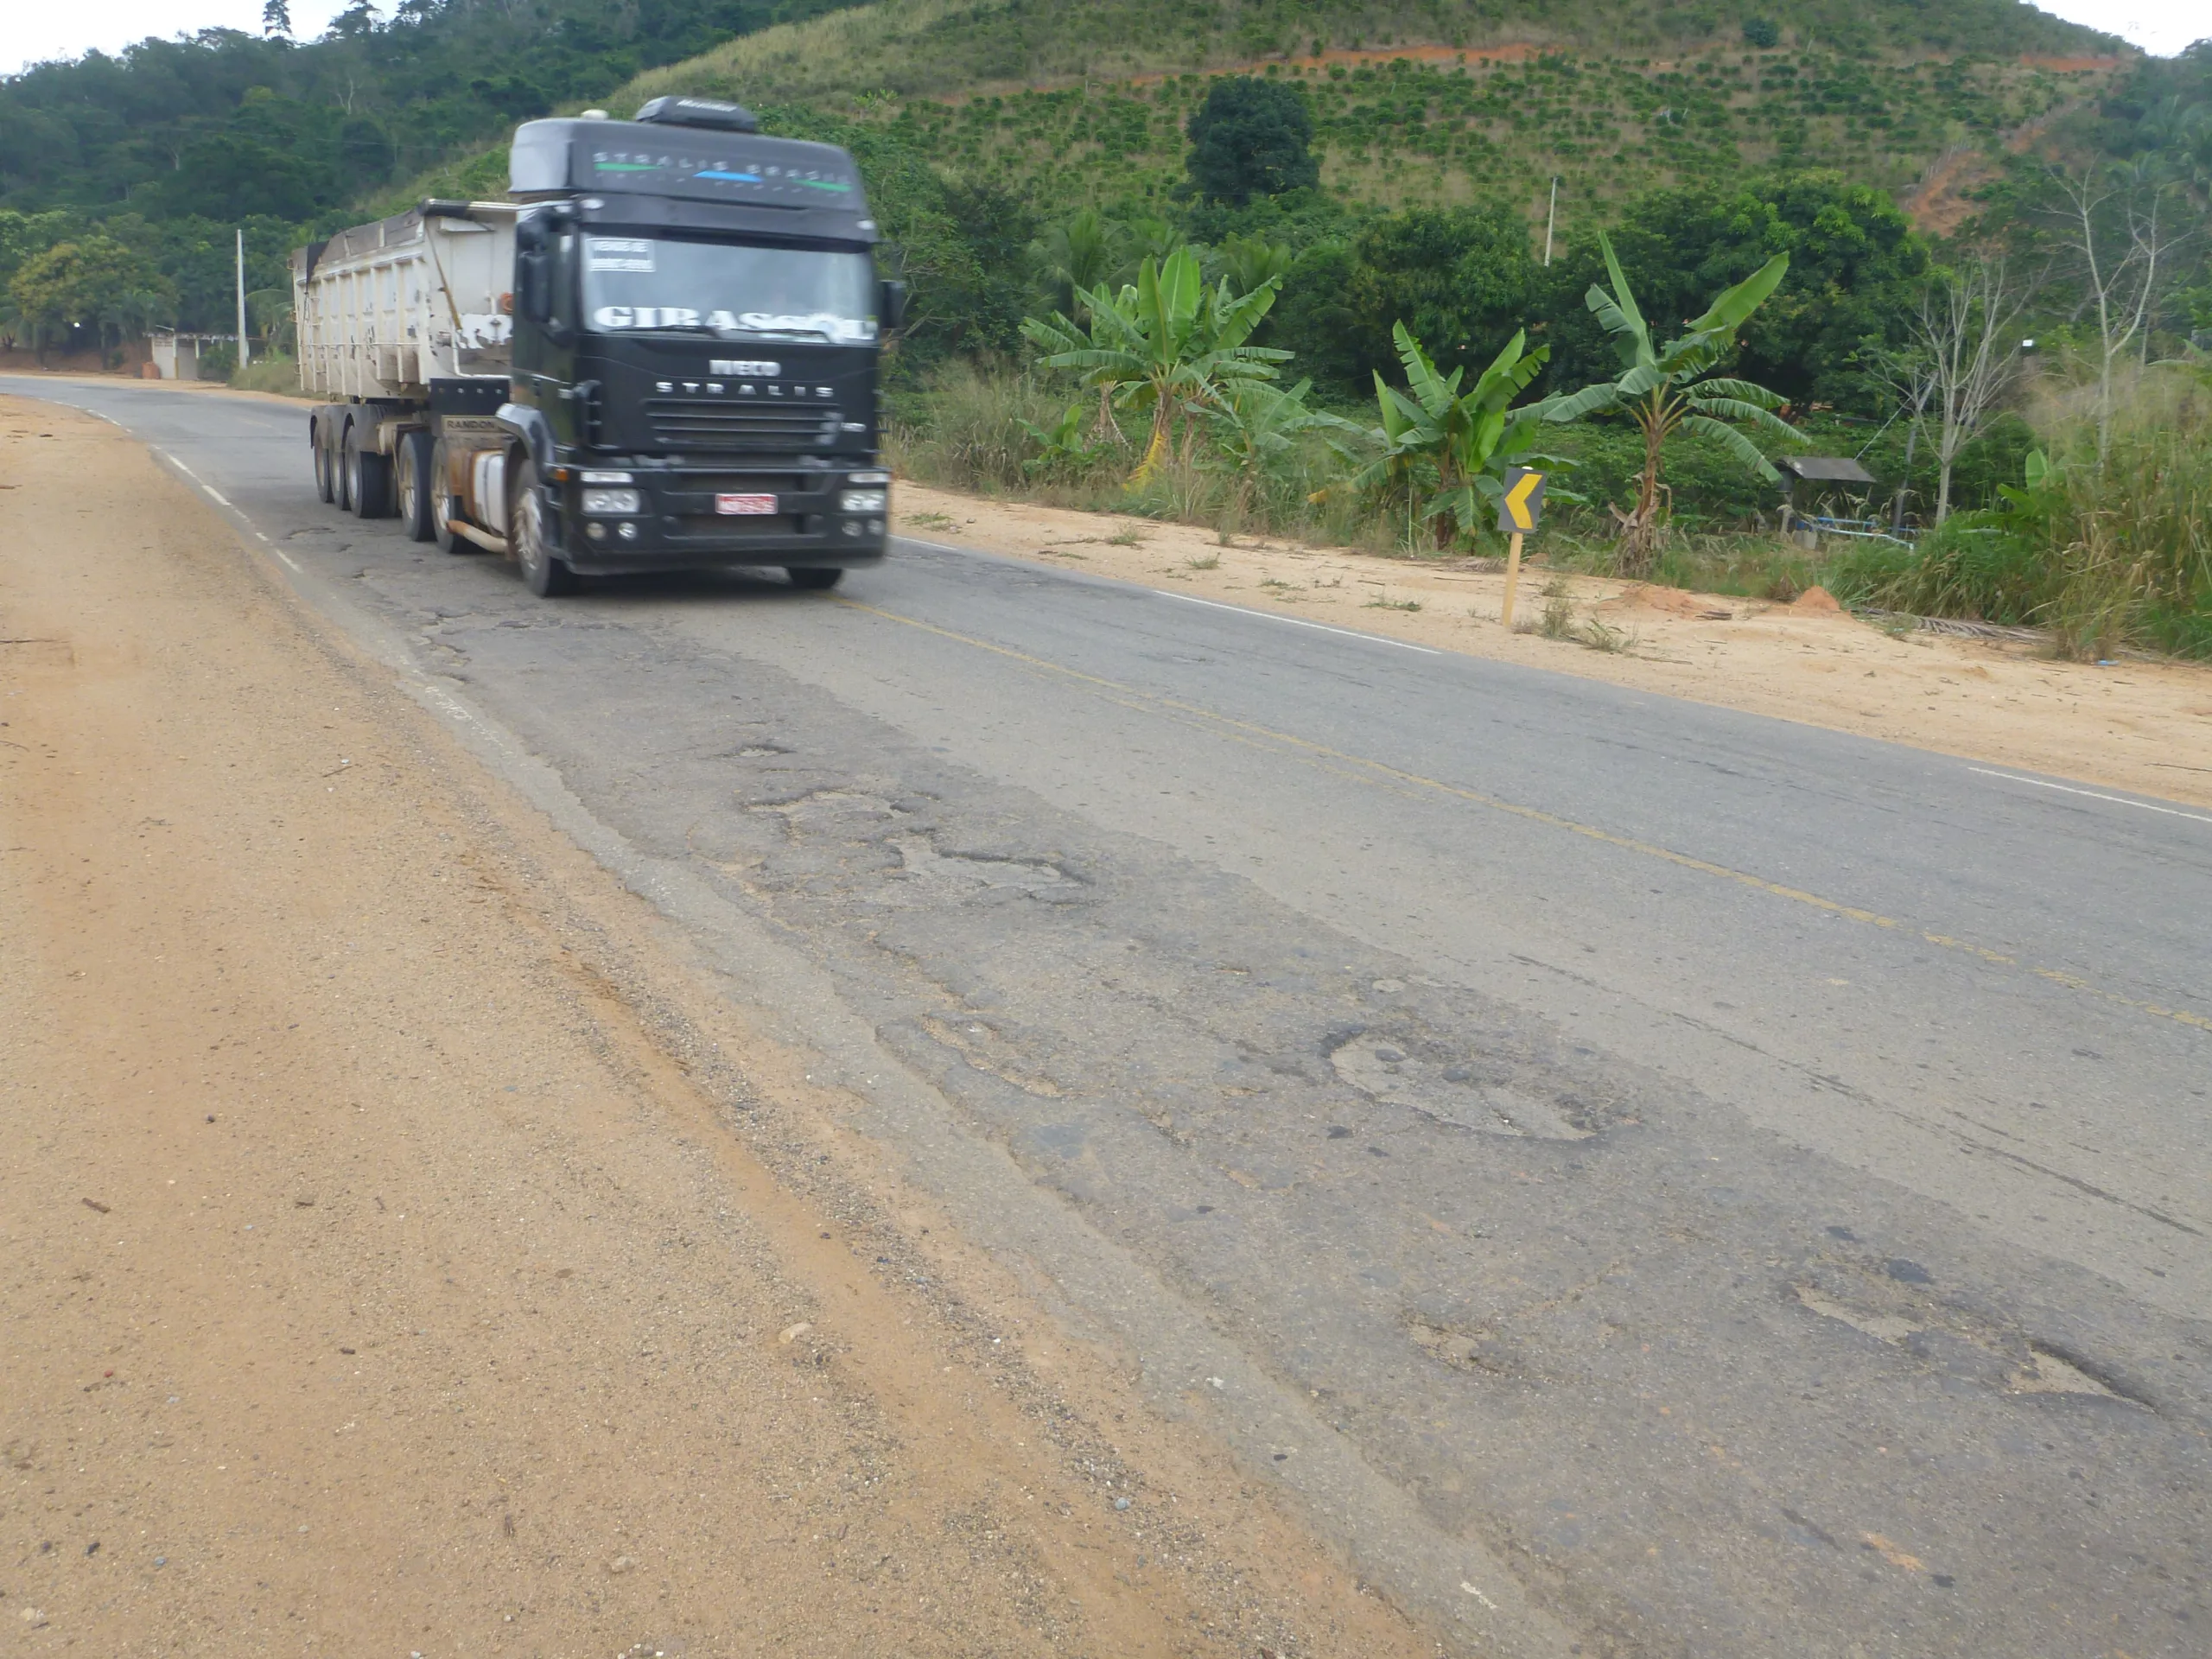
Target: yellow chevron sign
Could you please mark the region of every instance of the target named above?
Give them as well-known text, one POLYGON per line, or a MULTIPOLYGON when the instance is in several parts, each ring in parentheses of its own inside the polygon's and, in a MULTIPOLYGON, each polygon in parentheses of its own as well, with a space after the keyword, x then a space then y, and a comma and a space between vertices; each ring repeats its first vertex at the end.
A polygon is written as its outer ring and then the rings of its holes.
POLYGON ((1522 468, 1511 468, 1506 474, 1506 488, 1500 499, 1497 529, 1503 534, 1533 532, 1541 518, 1546 474, 1522 468))

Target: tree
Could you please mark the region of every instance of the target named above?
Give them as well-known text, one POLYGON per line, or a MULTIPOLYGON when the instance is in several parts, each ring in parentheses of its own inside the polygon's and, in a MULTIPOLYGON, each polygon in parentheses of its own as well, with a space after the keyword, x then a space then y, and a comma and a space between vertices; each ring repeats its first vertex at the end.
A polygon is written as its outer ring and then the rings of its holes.
POLYGON ((1365 378, 1400 361, 1395 331, 1402 321, 1444 364, 1478 367, 1480 350, 1518 326, 1537 293, 1541 272, 1532 254, 1527 224, 1513 208, 1496 203, 1468 207, 1409 210, 1378 218, 1362 229, 1353 246, 1357 265, 1344 299, 1356 320, 1353 341, 1365 378))
POLYGON ((1294 267, 1295 257, 1291 248, 1256 234, 1226 238, 1217 250, 1223 273, 1236 295, 1246 294, 1271 283, 1280 286, 1294 267))
POLYGON ((1438 545, 1447 544, 1452 532, 1471 537, 1503 493, 1505 470, 1512 466, 1564 467, 1560 458, 1536 454, 1533 448, 1542 424, 1554 421, 1561 401, 1554 397, 1515 409, 1514 402, 1541 373, 1549 353, 1546 346, 1525 353, 1526 331, 1517 332, 1465 393, 1460 391, 1465 369, 1441 372, 1402 321, 1393 331, 1408 385, 1402 393, 1375 374, 1375 389, 1382 424, 1370 435, 1382 445, 1382 454, 1351 480, 1356 487, 1370 490, 1402 488, 1407 493, 1408 518, 1418 515, 1435 521, 1438 545), (1419 504, 1426 473, 1433 473, 1433 486, 1425 508, 1419 504))
POLYGON ((2095 328, 2096 422, 2099 466, 2109 454, 2115 369, 2133 346, 2147 349, 2151 321, 2171 268, 2164 262, 2188 232, 2176 232, 2164 216, 2177 189, 2146 156, 2128 165, 2090 166, 2078 174, 2055 169, 2050 174, 2056 197, 2051 214, 2081 289, 2082 308, 2095 328))
POLYGON ((1085 207, 1067 220, 1049 226, 1033 248, 1041 280, 1059 302, 1059 308, 1082 315, 1074 295, 1105 284, 1114 274, 1121 257, 1118 228, 1092 207, 1085 207))
POLYGON ((1191 188, 1201 200, 1243 207, 1256 197, 1274 196, 1319 184, 1319 162, 1310 153, 1312 119, 1302 96, 1291 86, 1246 75, 1216 79, 1200 109, 1192 115, 1185 129, 1192 146, 1187 162, 1191 188))
POLYGON ((91 235, 76 241, 64 242, 24 261, 10 283, 10 296, 42 364, 48 346, 65 341, 74 327, 92 327, 105 354, 111 337, 118 346, 129 335, 174 314, 175 290, 151 263, 105 236, 91 235))
POLYGON ((289 38, 294 31, 287 0, 264 0, 262 16, 264 35, 272 38, 289 38))
POLYGON ((1712 371, 1735 349, 1737 334, 1779 285, 1789 265, 1788 254, 1777 254, 1750 276, 1719 294, 1681 337, 1655 348, 1649 325, 1640 311, 1608 238, 1599 238, 1611 288, 1592 285, 1585 303, 1615 343, 1622 370, 1612 380, 1592 385, 1558 401, 1548 418, 1568 421, 1607 410, 1625 409, 1643 435, 1646 449, 1637 504, 1630 514, 1612 509, 1622 527, 1622 563, 1629 575, 1647 573, 1657 550, 1662 453, 1666 440, 1679 430, 1715 439, 1763 478, 1775 480, 1779 474, 1738 426, 1751 424, 1790 442, 1798 435, 1773 411, 1786 406, 1779 394, 1745 379, 1712 376, 1712 371))
POLYGON ((1278 288, 1273 280, 1242 296, 1232 295, 1226 282, 1210 293, 1205 289, 1198 257, 1188 247, 1177 250, 1162 265, 1147 258, 1135 284, 1112 296, 1097 288, 1080 296, 1090 313, 1087 330, 1061 313, 1046 321, 1024 319, 1022 333, 1048 353, 1039 360, 1044 367, 1075 370, 1126 408, 1151 414, 1151 435, 1135 477, 1147 479, 1169 453, 1178 421, 1202 408, 1219 406, 1224 387, 1235 381, 1274 378, 1274 364, 1289 359, 1290 353, 1246 343, 1273 302, 1278 288))
MULTIPOLYGON (((1930 260, 1927 245, 1884 191, 1815 170, 1730 186, 1694 185, 1652 192, 1630 200, 1611 233, 1611 245, 1649 316, 1670 320, 1694 316, 1708 296, 1752 274, 1777 254, 1789 255, 1789 268, 1783 284, 1742 330, 1738 372, 1800 404, 1817 401, 1871 411, 1885 403, 1885 390, 1871 365, 1881 352, 1902 349, 1930 260)), ((1591 283, 1605 280, 1603 254, 1593 238, 1572 245, 1548 272, 1549 301, 1530 307, 1548 318, 1554 383, 1576 385, 1606 373, 1612 342, 1580 302, 1591 283)))
POLYGON ((2005 259, 1978 254, 1939 274, 1924 289, 1915 320, 1908 372, 1916 391, 1914 419, 1916 429, 1926 422, 1925 410, 1933 405, 1938 484, 1934 520, 1939 524, 1949 515, 1953 471, 1959 452, 1977 435, 2018 372, 2018 320, 2031 296, 2031 286, 2010 276, 2005 259))

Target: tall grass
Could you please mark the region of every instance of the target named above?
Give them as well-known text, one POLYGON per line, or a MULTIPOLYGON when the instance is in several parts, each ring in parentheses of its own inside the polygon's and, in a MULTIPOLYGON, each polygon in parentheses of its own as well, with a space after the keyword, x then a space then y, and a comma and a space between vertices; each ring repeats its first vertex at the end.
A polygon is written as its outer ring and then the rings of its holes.
POLYGON ((2142 372, 2125 387, 2114 416, 2107 452, 2100 462, 2094 417, 2082 392, 2060 392, 2029 413, 2056 472, 2044 493, 1984 511, 1958 514, 1910 550, 1873 543, 1847 556, 1830 571, 1831 585, 1846 596, 1900 610, 2048 627, 2063 654, 2096 658, 2127 644, 2212 658, 2212 377, 2200 367, 2167 364, 2142 372))
POLYGON ((988 495, 1015 495, 1049 505, 1209 525, 1226 535, 1258 534, 1345 545, 1378 552, 1433 552, 1433 537, 1418 524, 1409 543, 1403 519, 1381 514, 1342 486, 1349 468, 1319 437, 1305 437, 1255 479, 1245 480, 1198 441, 1141 480, 1132 477, 1149 422, 1120 423, 1098 435, 1087 406, 1084 426, 1097 453, 1086 463, 1048 457, 1028 429, 1052 429, 1074 394, 1069 385, 954 361, 894 401, 888 447, 894 467, 917 482, 988 495))

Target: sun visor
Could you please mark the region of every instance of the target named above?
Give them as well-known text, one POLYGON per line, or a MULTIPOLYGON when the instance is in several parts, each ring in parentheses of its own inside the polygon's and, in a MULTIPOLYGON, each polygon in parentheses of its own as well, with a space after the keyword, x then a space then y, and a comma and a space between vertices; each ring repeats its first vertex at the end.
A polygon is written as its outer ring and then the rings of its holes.
POLYGON ((511 150, 511 194, 521 198, 598 191, 756 206, 830 210, 861 218, 868 212, 861 179, 849 156, 836 147, 757 135, 607 120, 543 119, 521 124, 511 150))

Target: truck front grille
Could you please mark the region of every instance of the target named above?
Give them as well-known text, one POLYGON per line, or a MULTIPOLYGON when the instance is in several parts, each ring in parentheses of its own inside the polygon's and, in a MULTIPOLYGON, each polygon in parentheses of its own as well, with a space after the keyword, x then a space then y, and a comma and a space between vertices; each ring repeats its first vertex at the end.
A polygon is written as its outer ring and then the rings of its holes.
POLYGON ((803 407, 732 407, 725 404, 675 399, 647 400, 645 410, 654 445, 670 450, 715 450, 756 451, 807 448, 833 442, 839 433, 840 418, 836 410, 803 407))

